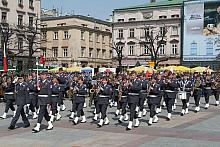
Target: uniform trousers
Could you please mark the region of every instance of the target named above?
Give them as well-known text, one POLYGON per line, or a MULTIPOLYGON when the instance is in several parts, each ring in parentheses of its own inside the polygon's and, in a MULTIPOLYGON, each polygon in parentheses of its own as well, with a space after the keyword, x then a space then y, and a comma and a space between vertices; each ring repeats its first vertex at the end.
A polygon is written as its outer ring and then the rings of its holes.
POLYGON ((106 115, 108 104, 97 104, 96 113, 97 114, 101 113, 101 119, 105 119, 107 115, 106 115))
POLYGON ((43 119, 43 117, 44 117, 46 121, 50 121, 50 117, 47 110, 47 105, 40 105, 40 109, 38 117, 38 121, 36 122, 41 123, 43 119))
POLYGON ((9 109, 9 108, 13 111, 15 111, 15 108, 13 104, 15 100, 11 99, 6 99, 5 109, 5 113, 8 113, 9 109))
POLYGON ((130 121, 133 121, 133 119, 137 119, 138 118, 135 110, 137 105, 137 103, 128 103, 128 104, 130 111, 130 121))
POLYGON ((16 113, 12 120, 10 125, 13 126, 15 126, 21 114, 22 120, 23 121, 25 125, 29 125, 30 124, 27 117, 26 116, 24 110, 24 105, 18 105, 17 108, 16 113))

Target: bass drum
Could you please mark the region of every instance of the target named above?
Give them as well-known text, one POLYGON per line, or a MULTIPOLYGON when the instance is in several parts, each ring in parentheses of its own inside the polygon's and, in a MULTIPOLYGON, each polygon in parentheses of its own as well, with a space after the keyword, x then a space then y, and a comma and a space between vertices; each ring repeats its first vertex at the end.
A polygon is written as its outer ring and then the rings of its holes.
POLYGON ((178 91, 177 98, 183 100, 187 99, 187 93, 182 91, 180 91, 179 93, 178 91))

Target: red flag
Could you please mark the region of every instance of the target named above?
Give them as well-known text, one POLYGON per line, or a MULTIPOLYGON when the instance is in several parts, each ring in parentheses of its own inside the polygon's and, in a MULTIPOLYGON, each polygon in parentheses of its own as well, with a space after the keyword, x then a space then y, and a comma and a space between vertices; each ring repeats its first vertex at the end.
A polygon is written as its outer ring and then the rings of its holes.
POLYGON ((44 64, 45 60, 44 62, 44 58, 42 54, 40 57, 40 64, 44 64))
POLYGON ((146 74, 146 78, 150 77, 150 72, 147 71, 146 74))
POLYGON ((8 70, 7 65, 6 50, 5 44, 4 43, 4 54, 3 65, 4 73, 7 73, 8 70))

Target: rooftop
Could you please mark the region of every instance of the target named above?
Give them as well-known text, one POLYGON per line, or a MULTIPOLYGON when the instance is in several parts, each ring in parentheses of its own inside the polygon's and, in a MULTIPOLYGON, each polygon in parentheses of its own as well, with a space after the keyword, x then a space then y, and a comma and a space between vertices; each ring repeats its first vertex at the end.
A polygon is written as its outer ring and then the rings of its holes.
POLYGON ((179 6, 185 1, 187 0, 164 0, 162 1, 149 3, 141 5, 134 6, 122 8, 116 9, 113 11, 118 11, 118 12, 122 11, 135 10, 150 8, 166 7, 177 6, 179 6))
POLYGON ((41 21, 45 21, 58 20, 67 19, 71 19, 75 18, 84 20, 92 22, 101 24, 110 26, 112 24, 109 22, 105 21, 91 17, 87 16, 79 15, 67 15, 65 16, 61 16, 49 17, 45 17, 41 18, 41 21))

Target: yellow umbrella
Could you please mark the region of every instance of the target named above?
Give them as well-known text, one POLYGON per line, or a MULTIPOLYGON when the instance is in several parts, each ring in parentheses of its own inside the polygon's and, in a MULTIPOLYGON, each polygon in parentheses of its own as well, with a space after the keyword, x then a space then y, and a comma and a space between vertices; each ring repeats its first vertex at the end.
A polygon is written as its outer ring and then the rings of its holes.
POLYGON ((196 67, 191 69, 193 70, 191 71, 201 73, 205 72, 209 72, 210 73, 215 71, 206 67, 196 67))
POLYGON ((152 73, 156 73, 158 71, 152 68, 146 67, 145 68, 145 72, 149 71, 147 72, 152 73))
POLYGON ((190 72, 192 70, 190 68, 183 66, 178 66, 179 71, 184 72, 190 72))
POLYGON ((81 67, 75 66, 77 67, 71 67, 66 69, 67 72, 80 72, 81 67))
POLYGON ((62 68, 65 73, 67 68, 63 67, 56 67, 56 68, 50 70, 47 72, 51 72, 54 73, 59 72, 59 69, 62 68))
POLYGON ((130 72, 133 71, 137 71, 135 72, 140 73, 144 71, 145 71, 145 67, 143 66, 138 66, 140 67, 135 67, 127 70, 130 72))

